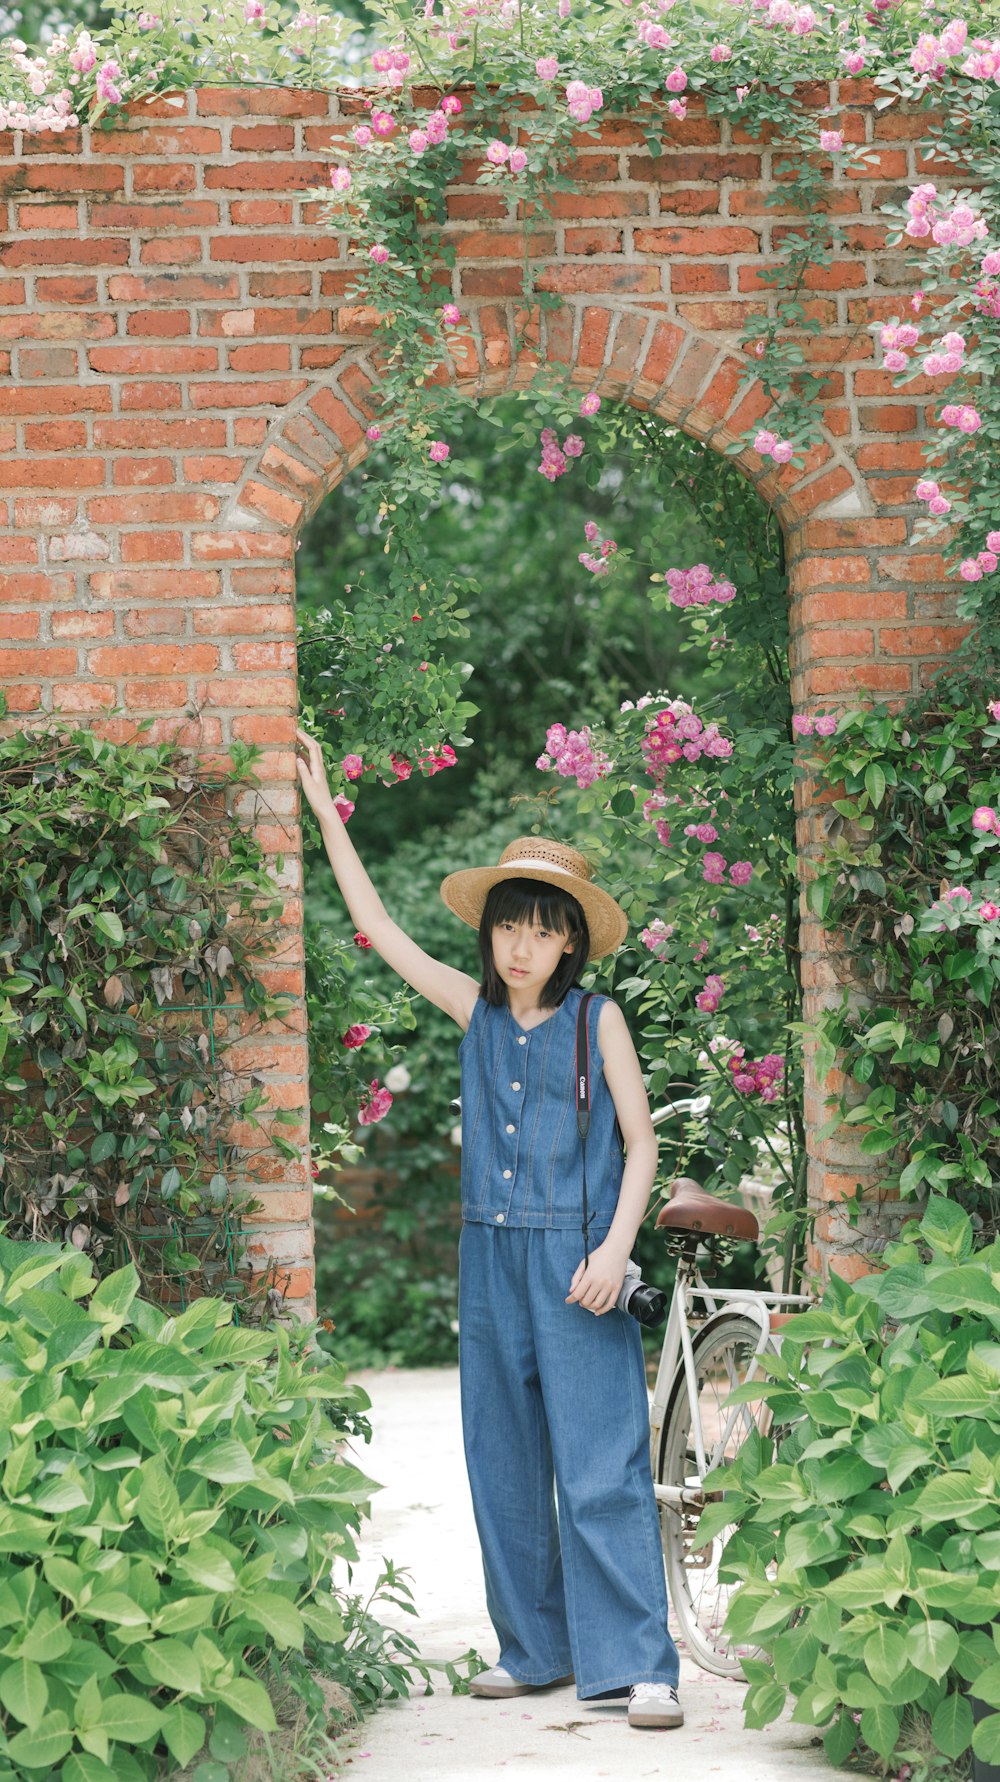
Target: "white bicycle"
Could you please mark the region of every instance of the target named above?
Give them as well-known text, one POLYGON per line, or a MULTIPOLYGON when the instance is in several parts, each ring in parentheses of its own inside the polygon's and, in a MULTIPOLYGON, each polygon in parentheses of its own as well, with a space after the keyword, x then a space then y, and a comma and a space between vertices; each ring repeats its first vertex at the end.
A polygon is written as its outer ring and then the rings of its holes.
MULTIPOLYGON (((754 1431, 767 1435, 770 1421, 767 1405, 759 1400, 728 1405, 733 1390, 759 1376, 762 1356, 778 1348, 777 1332, 788 1317, 812 1303, 808 1295, 751 1288, 719 1289, 704 1279, 701 1256, 706 1239, 756 1241, 760 1233, 757 1218, 748 1208, 714 1197, 688 1178, 679 1178, 656 1220, 656 1230, 677 1237, 677 1269, 651 1405, 651 1462, 660 1518, 670 1600, 691 1654, 702 1668, 719 1675, 738 1676, 749 1649, 733 1641, 723 1628, 734 1586, 720 1577, 720 1560, 730 1528, 705 1541, 696 1534, 701 1513, 714 1494, 705 1490, 706 1475, 732 1460, 754 1431)), ((656 1111, 654 1125, 678 1113, 701 1113, 701 1104, 684 1101, 656 1111)))

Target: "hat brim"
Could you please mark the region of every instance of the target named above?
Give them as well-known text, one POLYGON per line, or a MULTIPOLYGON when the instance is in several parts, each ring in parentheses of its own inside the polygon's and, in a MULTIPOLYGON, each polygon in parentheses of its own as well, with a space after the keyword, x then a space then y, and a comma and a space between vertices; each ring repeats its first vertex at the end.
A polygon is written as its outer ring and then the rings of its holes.
POLYGON ((574 874, 541 864, 528 863, 522 867, 512 864, 486 868, 469 868, 447 875, 440 887, 440 894, 447 907, 462 921, 473 928, 479 928, 488 893, 494 886, 510 880, 532 880, 547 883, 573 897, 583 909, 590 939, 589 959, 601 958, 617 950, 626 938, 628 923, 625 913, 610 895, 592 882, 578 878, 574 874))

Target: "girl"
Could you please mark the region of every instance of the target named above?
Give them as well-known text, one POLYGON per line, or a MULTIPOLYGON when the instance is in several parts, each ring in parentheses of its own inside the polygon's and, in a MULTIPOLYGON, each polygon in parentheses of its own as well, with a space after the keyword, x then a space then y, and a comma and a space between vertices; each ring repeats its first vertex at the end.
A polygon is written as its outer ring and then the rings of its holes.
POLYGON ((582 1260, 582 1153, 576 1119, 575 1040, 582 967, 621 945, 628 923, 617 903, 594 884, 584 858, 563 844, 529 837, 509 844, 497 866, 452 873, 440 887, 447 907, 479 931, 482 981, 428 956, 387 914, 333 805, 318 744, 299 730, 298 772, 352 920, 407 984, 450 1015, 465 1035, 460 1045, 463 1142, 459 1309, 461 1396, 466 1456, 491 1618, 500 1646, 499 1662, 469 1685, 475 1695, 505 1698, 575 1681, 580 1700, 627 1696, 630 1726, 680 1726, 678 1654, 669 1633, 661 1541, 648 1454, 648 1405, 639 1328, 616 1303, 656 1170, 656 1141, 639 1063, 622 1013, 609 998, 595 996, 587 1011, 592 1121, 587 1142, 592 1247, 582 1260))

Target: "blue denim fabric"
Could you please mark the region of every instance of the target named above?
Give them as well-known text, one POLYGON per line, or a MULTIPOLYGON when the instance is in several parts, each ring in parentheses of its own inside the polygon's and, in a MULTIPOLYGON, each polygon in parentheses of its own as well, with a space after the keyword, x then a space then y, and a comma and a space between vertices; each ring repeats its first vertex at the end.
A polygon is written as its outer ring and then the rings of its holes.
POLYGON ((650 1467, 648 1405, 639 1326, 617 1309, 599 1318, 564 1299, 583 1250, 579 1232, 464 1224, 460 1244, 460 1360, 464 1440, 475 1516, 483 1554, 488 1609, 500 1644, 500 1664, 522 1682, 541 1685, 573 1671, 580 1700, 592 1698, 645 1681, 677 1685, 680 1661, 669 1631, 663 1553, 650 1467))
MULTIPOLYGON (((462 1219, 519 1227, 582 1230, 582 1151, 576 1116, 575 1056, 577 1011, 583 992, 574 986, 554 1014, 528 1032, 520 1027, 507 1008, 489 1005, 480 997, 460 1048, 462 1109, 462 1219)), ((597 1034, 598 1018, 607 998, 595 996, 588 1010, 592 1120, 587 1141, 588 1210, 592 1216, 590 1230, 595 1242, 606 1236, 616 1210, 624 1165, 613 1100, 605 1078, 597 1034)))

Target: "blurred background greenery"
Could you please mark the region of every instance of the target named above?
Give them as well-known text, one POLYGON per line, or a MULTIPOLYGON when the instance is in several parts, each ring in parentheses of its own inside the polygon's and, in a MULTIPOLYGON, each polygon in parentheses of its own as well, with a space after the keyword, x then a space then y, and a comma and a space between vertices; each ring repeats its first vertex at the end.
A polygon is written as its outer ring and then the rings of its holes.
MULTIPOLYGON (((708 669, 704 639, 696 641, 688 614, 652 611, 650 575, 703 560, 737 584, 772 590, 779 631, 786 628, 781 540, 775 520, 731 462, 635 409, 618 410, 617 446, 601 455, 587 453, 554 486, 542 478, 521 440, 523 408, 514 397, 484 413, 470 410, 461 437, 453 438, 448 477, 423 529, 428 556, 473 586, 466 653, 474 668, 465 690, 481 711, 470 727, 474 740, 448 772, 362 789, 350 831, 392 916, 428 950, 478 976, 476 935, 455 922, 438 897, 439 882, 447 871, 491 857, 540 818, 551 833, 568 833, 574 800, 561 809, 559 784, 535 769, 549 723, 608 720, 624 701, 663 688, 732 723, 735 702, 746 701, 738 648, 708 669), (578 561, 588 519, 619 544, 613 574, 595 579, 578 561)), ((355 1215, 321 1198, 318 1219, 319 1306, 336 1324, 329 1346, 350 1363, 428 1364, 455 1360, 458 1159, 451 1102, 458 1092, 457 1034, 447 1016, 414 998, 415 1030, 388 1032, 411 1079, 383 1124, 365 1129, 366 1203, 355 1215)), ((299 612, 314 619, 330 601, 350 602, 361 578, 378 587, 384 541, 357 519, 361 478, 378 473, 376 454, 330 495, 303 534, 297 562, 299 612)), ((306 858, 307 909, 316 935, 350 936, 351 926, 323 855, 306 858)), ((303 652, 302 701, 328 713, 332 686, 323 676, 321 654, 303 652)), ((670 1277, 661 1242, 644 1234, 639 1255, 660 1285, 670 1277)), ((397 982, 372 952, 358 968, 386 999, 397 982)), ((621 955, 621 976, 640 968, 644 955, 632 948, 621 955)), ((725 612, 731 636, 739 632, 736 603, 725 612)), ((756 693, 773 715, 773 694, 758 683, 756 693)), ((314 1064, 314 1094, 324 1093, 314 1064)))

